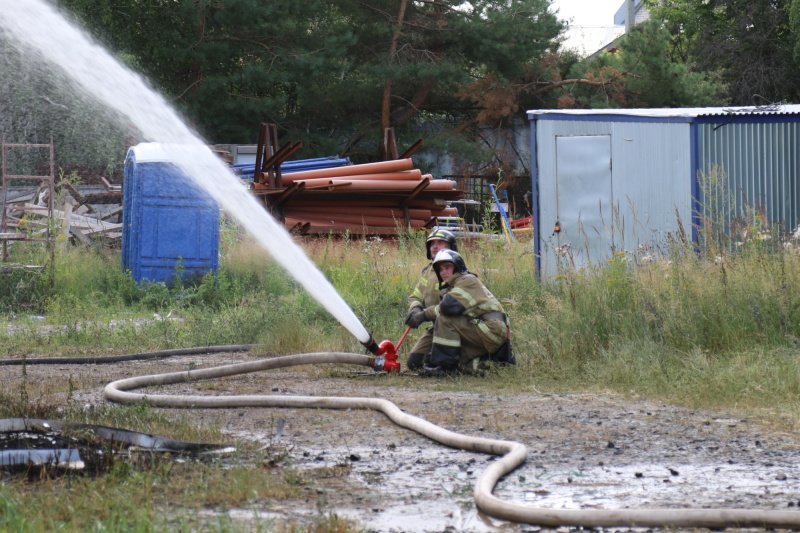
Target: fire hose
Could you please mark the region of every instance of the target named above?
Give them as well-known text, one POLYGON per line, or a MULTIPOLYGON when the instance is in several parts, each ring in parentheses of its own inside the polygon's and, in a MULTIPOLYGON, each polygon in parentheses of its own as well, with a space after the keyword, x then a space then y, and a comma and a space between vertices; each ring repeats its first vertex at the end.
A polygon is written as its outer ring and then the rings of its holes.
POLYGON ((502 477, 513 471, 525 462, 528 450, 522 443, 462 435, 445 429, 423 419, 404 412, 391 402, 380 398, 247 395, 221 397, 133 393, 129 391, 145 387, 189 382, 301 365, 348 364, 364 366, 379 370, 399 371, 395 352, 404 339, 405 334, 396 347, 388 341, 372 345, 373 350, 382 346, 388 357, 378 357, 342 352, 306 353, 209 368, 127 378, 108 383, 104 390, 106 398, 115 402, 130 404, 144 402, 157 407, 191 408, 281 407, 288 408, 368 409, 380 412, 395 424, 450 447, 500 456, 479 477, 473 490, 477 508, 488 515, 513 522, 547 526, 620 527, 703 527, 707 528, 752 527, 800 529, 800 512, 746 509, 668 509, 568 510, 540 508, 503 501, 492 494, 494 488, 502 477))

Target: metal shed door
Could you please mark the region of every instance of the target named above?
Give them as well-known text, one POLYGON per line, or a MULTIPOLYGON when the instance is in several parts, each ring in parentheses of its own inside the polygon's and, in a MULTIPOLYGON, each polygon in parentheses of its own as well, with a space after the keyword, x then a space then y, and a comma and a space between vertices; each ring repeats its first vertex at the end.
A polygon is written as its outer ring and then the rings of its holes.
POLYGON ((561 229, 557 233, 559 246, 563 251, 568 245, 575 267, 580 268, 590 262, 597 264, 607 258, 613 244, 610 240, 612 193, 611 150, 610 135, 588 135, 584 136, 556 136, 556 175, 557 224, 561 229))

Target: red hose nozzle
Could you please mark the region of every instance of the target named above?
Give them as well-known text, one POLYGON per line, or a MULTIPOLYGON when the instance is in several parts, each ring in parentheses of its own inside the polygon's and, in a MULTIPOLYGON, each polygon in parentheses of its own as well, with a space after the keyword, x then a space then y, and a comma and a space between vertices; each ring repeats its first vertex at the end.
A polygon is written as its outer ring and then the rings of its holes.
POLYGON ((397 352, 404 341, 409 332, 412 327, 408 326, 396 347, 390 340, 384 340, 377 344, 370 337, 371 345, 375 346, 374 350, 365 344, 372 353, 378 356, 383 355, 385 357, 378 357, 375 361, 374 368, 390 372, 401 372, 401 365, 397 361, 398 357, 397 352))
POLYGON ((393 343, 389 340, 382 340, 378 345, 378 350, 375 355, 395 355, 396 358, 396 349, 393 343))
POLYGON ((374 369, 390 372, 400 372, 401 368, 397 360, 396 348, 392 342, 388 340, 384 340, 378 344, 378 349, 375 353, 380 356, 380 354, 384 356, 376 358, 374 365, 374 369))

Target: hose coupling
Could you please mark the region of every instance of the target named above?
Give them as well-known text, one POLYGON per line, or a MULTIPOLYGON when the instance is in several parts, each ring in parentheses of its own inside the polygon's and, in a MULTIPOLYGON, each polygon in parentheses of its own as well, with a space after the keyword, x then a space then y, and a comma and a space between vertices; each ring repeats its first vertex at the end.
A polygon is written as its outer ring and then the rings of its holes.
POLYGON ((376 358, 374 366, 376 369, 383 370, 387 372, 401 372, 401 367, 398 358, 396 349, 393 343, 389 340, 385 340, 379 343, 377 355, 382 356, 376 358))
POLYGON ((362 342, 368 351, 375 355, 381 355, 380 349, 378 344, 370 334, 369 338, 366 342, 362 342))
POLYGON ((398 358, 394 344, 388 340, 383 340, 378 344, 370 334, 369 340, 362 343, 371 353, 378 357, 374 358, 373 368, 377 370, 383 370, 389 372, 400 372, 401 368, 397 360, 398 358))

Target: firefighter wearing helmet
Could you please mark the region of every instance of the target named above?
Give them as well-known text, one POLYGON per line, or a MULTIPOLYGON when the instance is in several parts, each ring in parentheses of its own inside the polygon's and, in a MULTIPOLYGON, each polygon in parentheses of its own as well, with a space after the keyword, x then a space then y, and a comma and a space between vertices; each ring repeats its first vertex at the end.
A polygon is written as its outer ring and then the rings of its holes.
POLYGON ((440 375, 477 366, 478 361, 490 361, 508 364, 516 364, 511 347, 508 317, 499 301, 474 274, 470 273, 461 255, 456 251, 445 249, 437 253, 431 265, 444 291, 441 301, 433 310, 434 322, 432 346, 430 353, 422 372, 428 375, 440 375))
MULTIPOLYGON (((434 319, 433 310, 440 301, 440 281, 430 263, 422 269, 419 280, 414 290, 408 299, 408 314, 404 324, 416 329, 423 323, 434 319)), ((455 235, 446 229, 436 228, 426 237, 426 250, 427 258, 432 261, 438 252, 445 249, 457 251, 457 243, 455 235)), ((419 370, 423 368, 425 358, 429 355, 432 344, 432 327, 430 327, 415 344, 408 357, 407 366, 410 370, 419 370)))

